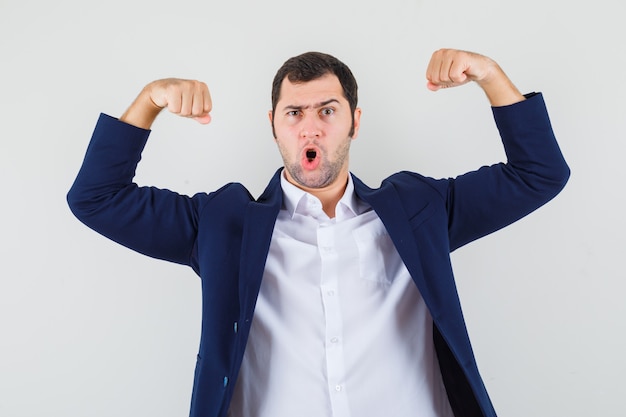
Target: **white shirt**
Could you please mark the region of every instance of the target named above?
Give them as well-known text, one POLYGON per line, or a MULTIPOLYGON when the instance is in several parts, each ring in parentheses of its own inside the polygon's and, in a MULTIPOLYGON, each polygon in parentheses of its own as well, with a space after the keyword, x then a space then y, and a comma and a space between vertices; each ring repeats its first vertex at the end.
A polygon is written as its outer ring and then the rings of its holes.
POLYGON ((377 214, 355 195, 351 177, 344 195, 336 207, 336 217, 332 220, 324 213, 319 199, 290 184, 283 176, 281 182, 284 195, 284 205, 276 221, 250 334, 229 412, 231 417, 288 417, 301 416, 370 417, 393 416, 446 417, 452 415, 443 384, 432 340, 432 320, 422 298, 377 214))

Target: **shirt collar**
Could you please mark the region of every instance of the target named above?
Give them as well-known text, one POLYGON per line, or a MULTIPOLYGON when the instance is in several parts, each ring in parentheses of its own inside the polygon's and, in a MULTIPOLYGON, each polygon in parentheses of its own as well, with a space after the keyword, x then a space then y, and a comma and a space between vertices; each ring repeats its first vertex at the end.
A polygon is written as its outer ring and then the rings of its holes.
MULTIPOLYGON (((314 200, 320 201, 318 198, 292 184, 287 180, 283 171, 281 178, 281 186, 283 193, 283 209, 287 210, 291 218, 296 214, 310 215, 309 211, 305 209, 307 201, 314 200)), ((359 199, 354 190, 354 185, 352 175, 348 174, 348 182, 344 194, 337 204, 335 212, 336 217, 336 221, 339 221, 357 216, 363 213, 369 209, 369 205, 363 201, 359 199)))

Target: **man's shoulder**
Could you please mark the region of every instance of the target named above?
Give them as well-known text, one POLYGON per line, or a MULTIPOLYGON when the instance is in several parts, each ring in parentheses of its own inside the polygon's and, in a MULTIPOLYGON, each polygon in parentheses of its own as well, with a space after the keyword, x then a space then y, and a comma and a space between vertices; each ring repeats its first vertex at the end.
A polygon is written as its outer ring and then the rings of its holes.
POLYGON ((393 187, 399 192, 411 192, 420 191, 424 193, 434 192, 438 194, 444 194, 449 185, 449 179, 437 179, 414 172, 410 171, 399 171, 387 177, 381 181, 381 185, 377 188, 373 188, 367 185, 357 177, 353 175, 355 182, 361 190, 365 189, 369 192, 376 193, 386 187, 393 187))
POLYGON ((425 207, 430 206, 433 208, 438 207, 445 210, 448 191, 450 184, 450 180, 440 179, 436 179, 413 172, 407 171, 400 171, 384 179, 379 188, 371 188, 353 175, 355 186, 355 190, 360 198, 379 209, 384 211, 385 207, 398 204, 403 207, 405 213, 416 213, 420 211, 425 207))
POLYGON ((259 198, 255 198, 245 185, 239 182, 231 182, 224 185, 220 188, 210 193, 197 193, 193 198, 203 214, 224 211, 230 212, 231 215, 244 215, 247 208, 250 204, 265 206, 269 208, 278 208, 282 202, 282 195, 279 178, 280 169, 273 175, 266 188, 259 198))

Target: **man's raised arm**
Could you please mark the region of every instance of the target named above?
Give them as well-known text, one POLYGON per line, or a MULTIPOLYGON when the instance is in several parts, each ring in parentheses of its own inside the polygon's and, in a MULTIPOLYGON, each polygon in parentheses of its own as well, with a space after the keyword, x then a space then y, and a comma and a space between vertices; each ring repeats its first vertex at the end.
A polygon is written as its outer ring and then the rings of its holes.
POLYGON ((160 112, 165 108, 178 115, 195 119, 202 124, 210 121, 211 100, 208 88, 204 83, 190 80, 166 79, 152 82, 145 87, 119 120, 106 115, 101 115, 95 128, 81 168, 67 196, 70 208, 77 218, 94 230, 130 248, 151 256, 179 263, 189 263, 196 237, 197 209, 209 199, 207 193, 199 193, 192 198, 170 191, 153 187, 140 187, 133 182, 135 171, 150 132, 150 127, 160 112))
POLYGON ((506 162, 493 164, 443 182, 442 194, 445 198, 450 221, 448 226, 451 251, 452 250, 512 223, 549 201, 563 188, 569 177, 570 172, 557 143, 541 93, 522 95, 495 61, 482 55, 459 50, 441 49, 434 53, 426 71, 427 87, 433 91, 463 85, 472 81, 480 86, 490 101, 496 124, 502 140, 507 158, 506 162))

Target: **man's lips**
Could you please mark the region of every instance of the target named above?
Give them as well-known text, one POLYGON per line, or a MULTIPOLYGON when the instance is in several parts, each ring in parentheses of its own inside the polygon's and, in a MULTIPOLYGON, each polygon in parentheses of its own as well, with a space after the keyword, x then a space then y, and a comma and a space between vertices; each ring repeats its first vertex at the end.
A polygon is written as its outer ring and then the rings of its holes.
POLYGON ((307 170, 312 170, 316 169, 320 162, 320 151, 318 147, 312 146, 308 146, 303 149, 301 157, 301 163, 303 168, 307 170))

